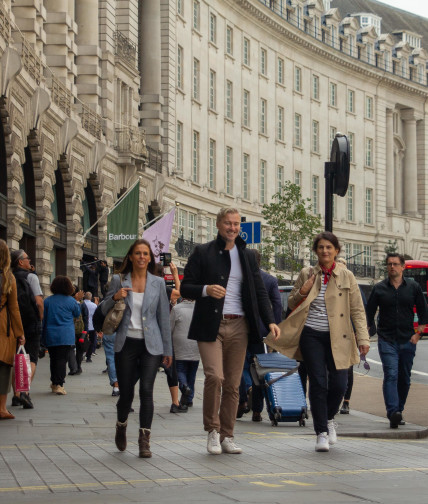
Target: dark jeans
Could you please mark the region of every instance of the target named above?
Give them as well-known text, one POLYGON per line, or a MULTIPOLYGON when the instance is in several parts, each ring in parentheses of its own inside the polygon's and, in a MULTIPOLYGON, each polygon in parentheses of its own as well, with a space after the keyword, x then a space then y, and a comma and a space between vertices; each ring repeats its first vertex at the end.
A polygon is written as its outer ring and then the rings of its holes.
POLYGON ((247 349, 242 378, 239 390, 240 397, 239 402, 244 404, 248 399, 248 394, 249 387, 252 387, 252 411, 254 412, 261 413, 263 409, 263 392, 262 387, 255 385, 250 372, 250 366, 253 362, 255 354, 265 353, 264 344, 262 343, 249 343, 247 349))
POLYGON ((196 376, 199 364, 199 360, 197 361, 183 360, 176 360, 176 367, 177 371, 179 387, 182 392, 185 386, 189 387, 192 391, 191 395, 187 397, 187 402, 193 402, 196 376))
POLYGON ((153 393, 154 384, 158 369, 162 360, 162 355, 152 355, 147 351, 144 339, 127 338, 121 351, 115 354, 115 363, 117 376, 120 392, 119 400, 117 404, 117 415, 118 421, 123 422, 127 420, 134 396, 135 379, 137 374, 140 381, 140 388, 139 392, 140 400, 140 428, 151 428, 154 410, 153 393))
POLYGON ((309 379, 309 397, 315 432, 318 434, 322 432, 328 432, 327 421, 333 419, 339 408, 346 389, 347 383, 348 369, 336 370, 331 348, 330 333, 316 331, 305 325, 300 340, 300 348, 306 367, 309 379))
POLYGON ((90 359, 92 354, 94 353, 96 349, 97 337, 95 330, 91 330, 93 331, 88 331, 89 340, 89 344, 88 348, 86 352, 86 359, 90 359))
POLYGON ((349 401, 351 396, 353 385, 354 379, 353 370, 353 366, 350 366, 348 369, 348 377, 347 386, 344 397, 344 400, 349 401))
POLYGON ((383 388, 383 392, 388 418, 396 411, 403 412, 410 387, 411 379, 411 372, 416 350, 416 345, 410 342, 402 344, 389 342, 379 337, 378 340, 378 350, 382 362, 384 375, 383 388))
POLYGON ((75 347, 70 349, 68 360, 68 365, 71 373, 75 373, 81 369, 81 365, 85 351, 84 352, 83 344, 79 342, 80 335, 75 335, 75 347))
POLYGON ((68 360, 68 355, 72 347, 69 345, 61 345, 57 346, 52 346, 48 348, 50 359, 50 363, 51 381, 53 385, 63 385, 65 381, 67 360, 68 360))

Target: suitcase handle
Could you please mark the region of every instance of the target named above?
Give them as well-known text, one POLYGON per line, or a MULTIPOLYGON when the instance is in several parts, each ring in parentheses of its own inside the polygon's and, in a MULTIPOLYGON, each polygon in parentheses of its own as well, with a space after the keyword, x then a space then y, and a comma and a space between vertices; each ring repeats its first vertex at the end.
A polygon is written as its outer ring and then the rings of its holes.
POLYGON ((270 386, 281 379, 290 375, 294 373, 298 370, 298 366, 296 366, 296 367, 292 369, 280 376, 272 379, 265 383, 265 386, 268 387, 270 386))

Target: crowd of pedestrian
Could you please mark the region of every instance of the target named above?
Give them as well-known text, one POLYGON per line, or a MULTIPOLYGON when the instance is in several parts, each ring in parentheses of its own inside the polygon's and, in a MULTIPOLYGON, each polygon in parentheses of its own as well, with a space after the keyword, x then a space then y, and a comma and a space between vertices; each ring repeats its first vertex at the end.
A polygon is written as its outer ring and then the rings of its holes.
MULTIPOLYGON (((237 208, 224 208, 217 215, 218 238, 205 244, 196 246, 188 261, 181 282, 174 262, 169 264, 174 286, 167 286, 164 280, 165 266, 157 263, 149 242, 141 238, 132 244, 117 272, 108 284, 108 266, 104 260, 82 265, 86 290, 78 289, 67 276, 56 276, 50 285, 51 295, 44 299, 38 278, 28 254, 22 249, 10 253, 5 241, 0 241, 0 419, 13 419, 14 415, 7 407, 7 396, 13 384, 13 361, 18 345, 24 345, 31 362, 30 383, 34 378, 38 359, 49 351, 51 390, 56 395, 65 395, 66 366, 68 361, 70 376, 82 374, 82 362, 91 363, 102 338, 112 396, 118 397, 115 443, 120 452, 126 450, 128 415, 133 412, 134 388, 139 387, 139 457, 152 457, 150 442, 154 411, 154 383, 159 370, 164 369, 171 397, 170 413, 185 413, 193 406, 197 371, 201 362, 205 379, 202 391, 202 422, 207 435, 207 450, 211 455, 242 453, 234 437, 235 420, 252 410, 252 421, 261 422, 265 393, 248 371, 255 355, 274 350, 300 362, 300 374, 305 392, 308 377, 310 407, 316 439, 315 451, 324 452, 337 442, 336 413, 348 414, 353 380, 353 366, 361 361, 368 367, 365 357, 370 347, 369 335, 376 333, 375 316, 379 312, 377 323, 378 348, 384 371, 383 392, 387 416, 392 429, 404 424, 403 413, 410 386, 412 366, 417 344, 428 320, 427 304, 419 284, 403 276, 405 264, 403 255, 391 253, 386 256, 387 278, 374 287, 367 302, 353 275, 339 256, 341 248, 338 238, 329 231, 315 236, 312 249, 318 260, 315 266, 302 268, 288 299, 288 317, 281 322, 282 308, 277 279, 260 269, 261 256, 257 250, 248 249, 239 234, 241 217, 237 208), (99 311, 104 319, 117 304, 123 303, 123 316, 117 326, 103 325, 104 334, 96 327, 95 316, 99 311), (414 333, 414 308, 420 325, 414 333), (98 286, 103 297, 100 305, 98 286)), ((14 391, 11 406, 34 407, 30 393, 14 391)))

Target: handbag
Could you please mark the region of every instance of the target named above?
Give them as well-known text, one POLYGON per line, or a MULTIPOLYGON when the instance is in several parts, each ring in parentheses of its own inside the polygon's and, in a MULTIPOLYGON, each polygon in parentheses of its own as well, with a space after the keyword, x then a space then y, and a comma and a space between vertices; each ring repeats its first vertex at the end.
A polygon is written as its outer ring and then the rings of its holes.
POLYGON ((15 388, 16 392, 27 392, 30 390, 31 370, 30 356, 27 354, 23 345, 20 345, 18 349, 14 359, 15 375, 15 388))
POLYGON ((114 306, 106 315, 102 326, 102 330, 103 334, 111 335, 115 332, 121 323, 126 305, 123 299, 115 302, 114 306))

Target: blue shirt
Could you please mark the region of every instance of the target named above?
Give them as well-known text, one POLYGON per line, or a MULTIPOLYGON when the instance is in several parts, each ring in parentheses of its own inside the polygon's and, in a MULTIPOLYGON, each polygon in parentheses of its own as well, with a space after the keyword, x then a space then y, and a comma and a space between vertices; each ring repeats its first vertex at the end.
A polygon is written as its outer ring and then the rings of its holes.
POLYGON ((81 312, 80 304, 72 297, 61 294, 56 294, 48 297, 44 301, 44 309, 43 328, 42 341, 45 346, 75 345, 75 335, 74 318, 79 316, 81 312))

